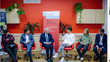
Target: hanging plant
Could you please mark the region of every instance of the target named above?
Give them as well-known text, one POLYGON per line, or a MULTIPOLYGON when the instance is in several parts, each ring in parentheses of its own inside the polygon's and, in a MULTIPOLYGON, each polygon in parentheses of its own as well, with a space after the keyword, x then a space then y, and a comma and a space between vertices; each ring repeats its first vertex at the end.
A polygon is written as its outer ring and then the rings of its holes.
MULTIPOLYGON (((16 13, 19 15, 24 14, 26 12, 21 8, 20 7, 18 3, 14 3, 15 0, 13 0, 13 1, 10 6, 5 9, 5 11, 10 11, 14 9, 14 8, 18 8, 19 9, 16 13)), ((22 4, 22 1, 19 2, 22 4)))
POLYGON ((17 9, 17 14, 20 15, 25 13, 25 12, 21 7, 18 11, 17 9))
POLYGON ((80 14, 79 23, 82 23, 81 19, 82 17, 81 16, 83 8, 82 10, 82 4, 83 3, 79 2, 74 4, 74 8, 75 14, 81 13, 80 14))

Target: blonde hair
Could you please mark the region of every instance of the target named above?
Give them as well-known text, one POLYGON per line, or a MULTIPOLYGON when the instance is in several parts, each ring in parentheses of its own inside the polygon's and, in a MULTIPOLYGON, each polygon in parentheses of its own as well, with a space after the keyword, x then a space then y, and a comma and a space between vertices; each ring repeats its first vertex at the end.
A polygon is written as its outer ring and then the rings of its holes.
POLYGON ((87 28, 85 29, 87 33, 85 34, 84 32, 84 35, 88 36, 89 34, 89 29, 87 28))

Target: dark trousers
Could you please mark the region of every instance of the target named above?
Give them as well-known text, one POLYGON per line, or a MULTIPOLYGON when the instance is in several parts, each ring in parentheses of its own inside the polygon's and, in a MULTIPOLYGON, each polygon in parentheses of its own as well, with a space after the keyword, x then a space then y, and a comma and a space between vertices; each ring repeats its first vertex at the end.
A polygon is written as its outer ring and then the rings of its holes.
POLYGON ((83 57, 84 53, 85 54, 87 50, 89 45, 85 45, 79 44, 77 48, 78 54, 81 56, 79 57, 83 57), (80 50, 83 46, 83 49, 82 54, 80 50))
POLYGON ((26 52, 30 53, 29 54, 30 59, 32 59, 32 53, 31 48, 33 44, 34 43, 30 43, 22 45, 27 48, 26 52))
POLYGON ((17 52, 17 48, 16 47, 12 48, 12 49, 8 47, 4 47, 4 49, 9 55, 12 59, 12 62, 16 62, 17 61, 16 56, 17 52))
POLYGON ((47 58, 49 58, 49 48, 50 50, 50 58, 52 58, 53 50, 53 45, 51 44, 49 45, 45 44, 43 45, 46 49, 47 58))
MULTIPOLYGON (((103 50, 99 53, 98 53, 96 45, 93 49, 94 52, 98 58, 102 57, 106 52, 107 54, 107 48, 106 47, 102 49, 103 50)), ((99 48, 101 47, 103 46, 99 46, 99 48)))

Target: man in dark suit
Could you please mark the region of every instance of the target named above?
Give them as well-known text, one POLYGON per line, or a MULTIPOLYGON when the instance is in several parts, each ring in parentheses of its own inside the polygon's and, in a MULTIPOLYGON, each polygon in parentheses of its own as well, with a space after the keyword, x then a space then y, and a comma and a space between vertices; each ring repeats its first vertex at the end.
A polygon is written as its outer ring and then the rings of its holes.
POLYGON ((95 60, 98 60, 99 57, 101 59, 98 61, 102 62, 102 57, 106 52, 107 54, 107 34, 104 33, 104 29, 101 28, 100 30, 99 28, 99 32, 100 33, 96 34, 95 43, 94 47, 95 46, 93 49, 93 50, 97 57, 96 56, 95 60), (100 53, 101 54, 98 53, 99 51, 100 53))
POLYGON ((52 58, 53 50, 53 45, 52 44, 54 41, 51 34, 49 33, 49 29, 47 28, 45 28, 45 33, 42 33, 40 37, 40 41, 42 44, 42 46, 46 48, 47 60, 49 62, 53 62, 52 58), (50 50, 50 59, 49 56, 49 48, 50 50))
POLYGON ((31 62, 33 62, 32 57, 32 55, 31 48, 34 43, 34 39, 32 34, 30 34, 30 30, 26 28, 25 30, 24 28, 24 34, 21 35, 20 43, 22 43, 24 48, 25 46, 27 48, 26 53, 26 57, 29 53, 30 61, 31 62))

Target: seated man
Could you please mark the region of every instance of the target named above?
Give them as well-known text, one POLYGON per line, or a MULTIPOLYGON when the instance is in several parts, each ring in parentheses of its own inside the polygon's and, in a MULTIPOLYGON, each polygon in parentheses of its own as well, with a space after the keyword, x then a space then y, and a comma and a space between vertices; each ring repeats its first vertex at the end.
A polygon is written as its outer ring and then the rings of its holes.
POLYGON ((47 28, 45 28, 45 33, 42 33, 40 37, 40 41, 42 44, 42 46, 46 48, 47 60, 49 62, 53 62, 52 58, 53 50, 53 45, 52 44, 54 41, 51 34, 49 33, 49 29, 47 28), (50 50, 50 59, 49 56, 49 48, 50 50))
POLYGON ((71 27, 67 27, 67 31, 68 33, 63 36, 62 39, 63 40, 64 40, 63 44, 62 42, 58 50, 58 52, 52 57, 54 58, 58 57, 58 56, 61 50, 62 54, 62 58, 60 62, 63 62, 65 60, 64 57, 64 48, 67 47, 71 47, 72 45, 75 41, 75 35, 71 33, 72 29, 71 27))
POLYGON ((22 43, 24 48, 25 46, 27 48, 26 53, 26 57, 29 53, 30 61, 31 62, 33 62, 32 57, 31 48, 34 43, 34 39, 32 34, 30 34, 30 30, 26 28, 25 30, 24 28, 24 34, 21 35, 20 43, 22 43))
POLYGON ((101 59, 98 61, 102 62, 102 60, 101 60, 103 55, 106 53, 107 53, 107 34, 104 33, 104 29, 100 28, 102 29, 100 29, 98 34, 96 34, 95 45, 94 44, 95 48, 94 46, 93 50, 97 57, 96 56, 95 60, 98 60, 99 57, 101 59), (100 53, 101 54, 98 53, 99 51, 100 53))

